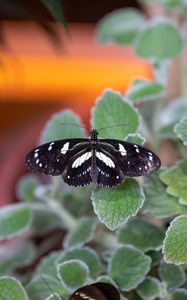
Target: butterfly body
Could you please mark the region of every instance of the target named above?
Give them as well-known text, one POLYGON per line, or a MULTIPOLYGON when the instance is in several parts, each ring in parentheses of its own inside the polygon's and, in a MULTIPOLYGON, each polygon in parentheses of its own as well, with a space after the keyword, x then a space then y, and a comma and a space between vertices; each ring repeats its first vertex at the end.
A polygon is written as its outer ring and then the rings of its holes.
POLYGON ((56 176, 61 175, 68 185, 79 186, 87 185, 93 182, 106 187, 112 187, 121 183, 125 177, 133 177, 145 175, 148 175, 160 168, 160 160, 155 153, 145 148, 135 144, 124 141, 112 139, 99 139, 97 130, 92 130, 90 138, 86 139, 87 138, 68 139, 56 141, 42 145, 32 150, 26 157, 26 164, 32 171, 47 175, 56 176))

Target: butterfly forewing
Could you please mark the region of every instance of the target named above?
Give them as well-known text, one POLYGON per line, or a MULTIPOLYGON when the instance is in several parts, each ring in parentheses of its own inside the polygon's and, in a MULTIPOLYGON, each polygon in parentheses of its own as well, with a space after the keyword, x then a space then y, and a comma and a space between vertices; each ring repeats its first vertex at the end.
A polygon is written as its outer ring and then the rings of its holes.
POLYGON ((54 176, 61 175, 67 167, 70 158, 78 152, 84 150, 85 144, 89 143, 89 139, 65 139, 67 140, 52 141, 54 142, 44 144, 35 148, 26 156, 26 163, 29 168, 33 171, 41 174, 50 175, 54 176))

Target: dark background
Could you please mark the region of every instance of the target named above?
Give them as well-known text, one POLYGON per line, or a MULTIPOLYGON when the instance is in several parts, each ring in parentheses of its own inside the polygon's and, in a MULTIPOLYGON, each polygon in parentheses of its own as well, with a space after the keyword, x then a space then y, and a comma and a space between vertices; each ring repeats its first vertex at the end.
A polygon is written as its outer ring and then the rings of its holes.
MULTIPOLYGON (((96 22, 107 13, 112 11, 112 10, 124 7, 135 7, 140 8, 138 1, 126 0, 102 0, 98 1, 78 0, 61 0, 64 12, 65 17, 68 22, 96 22)), ((4 19, 24 20, 41 20, 45 21, 52 20, 51 16, 40 0, 0 0, 0 20, 4 19)))

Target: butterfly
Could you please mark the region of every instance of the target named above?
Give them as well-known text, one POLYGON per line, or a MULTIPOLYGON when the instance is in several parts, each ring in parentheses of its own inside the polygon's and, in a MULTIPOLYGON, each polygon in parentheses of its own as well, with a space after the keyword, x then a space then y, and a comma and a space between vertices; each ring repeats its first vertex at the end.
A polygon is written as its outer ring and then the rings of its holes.
POLYGON ((82 287, 77 290, 72 294, 68 300, 118 300, 120 299, 120 295, 117 289, 112 285, 108 283, 105 283, 99 282, 97 283, 96 283, 82 287))
POLYGON ((160 168, 161 162, 157 155, 153 152, 139 145, 125 141, 112 139, 98 139, 98 130, 94 129, 91 132, 90 138, 79 138, 59 140, 41 145, 29 152, 26 158, 26 164, 33 172, 54 176, 61 175, 66 183, 71 186, 82 186, 90 184, 92 182, 105 187, 111 187, 119 185, 123 181, 125 177, 134 177, 151 174, 160 168))

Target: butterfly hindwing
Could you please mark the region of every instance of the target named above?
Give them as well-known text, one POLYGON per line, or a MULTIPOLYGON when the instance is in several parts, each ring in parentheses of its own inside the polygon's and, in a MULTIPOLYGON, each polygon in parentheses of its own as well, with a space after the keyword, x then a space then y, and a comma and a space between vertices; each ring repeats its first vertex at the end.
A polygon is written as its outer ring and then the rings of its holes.
POLYGON ((61 175, 65 169, 68 163, 71 156, 80 151, 84 148, 86 143, 90 143, 88 139, 65 139, 67 140, 62 140, 50 142, 37 147, 30 152, 26 157, 26 163, 29 168, 33 171, 37 173, 54 176, 61 175))
POLYGON ((68 164, 66 168, 64 170, 62 174, 62 176, 64 180, 68 185, 77 186, 82 186, 90 184, 92 181, 91 174, 90 176, 92 161, 92 154, 91 144, 88 143, 87 147, 77 152, 69 158, 68 164))

